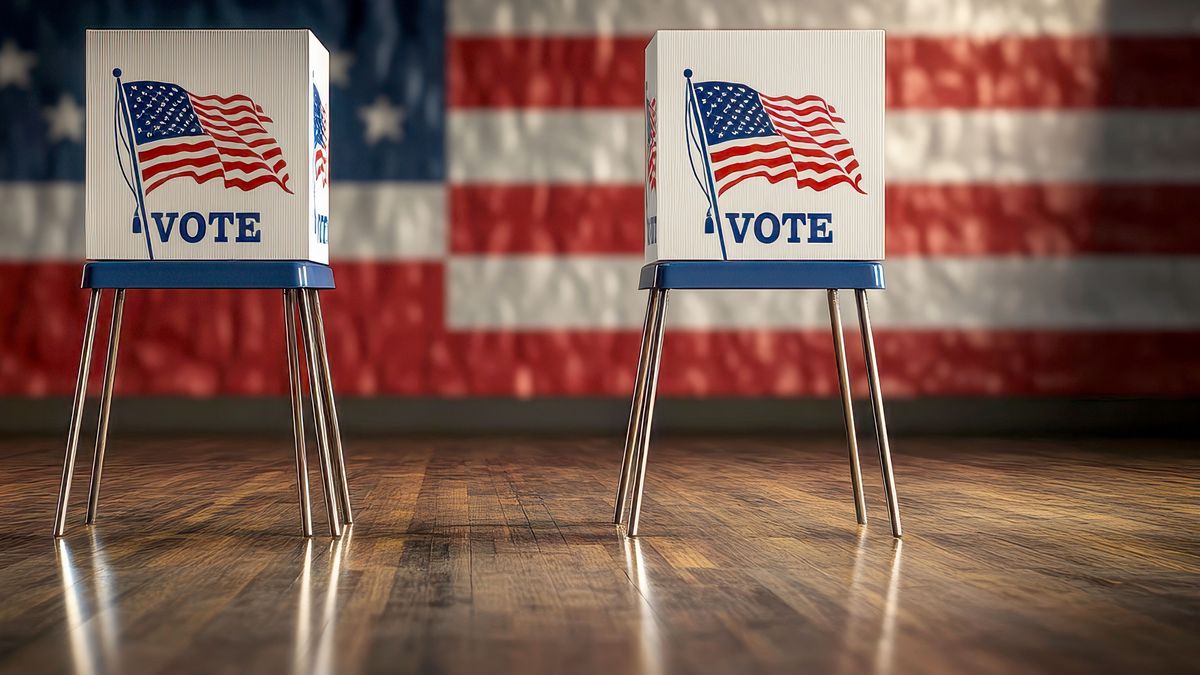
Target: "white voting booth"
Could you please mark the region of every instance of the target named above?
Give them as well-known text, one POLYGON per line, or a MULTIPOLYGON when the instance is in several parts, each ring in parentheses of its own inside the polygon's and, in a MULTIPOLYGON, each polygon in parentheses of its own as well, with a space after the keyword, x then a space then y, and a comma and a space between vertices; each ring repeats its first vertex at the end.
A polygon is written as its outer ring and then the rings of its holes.
POLYGON ((337 537, 352 515, 318 291, 334 287, 328 260, 330 156, 328 51, 309 30, 88 30, 86 37, 86 258, 83 285, 91 294, 54 530, 63 535, 91 359, 96 319, 103 290, 113 290, 112 315, 86 523, 93 524, 97 511, 126 289, 281 289, 287 340, 279 358, 288 366, 292 401, 301 525, 305 537, 312 534, 297 329, 302 335, 330 533, 337 537))
POLYGON ((625 502, 630 500, 627 533, 637 535, 669 291, 680 289, 824 289, 827 293, 844 413, 857 520, 867 523, 838 300, 838 289, 855 290, 892 534, 902 533, 865 291, 883 289, 885 56, 883 30, 683 31, 659 30, 645 49, 645 265, 639 287, 650 291, 613 522, 625 523, 625 502))
POLYGON ((649 144, 646 189, 646 260, 882 260, 884 256, 884 36, 882 31, 659 31, 646 48, 646 105, 649 144))
POLYGON ((265 31, 87 31, 86 257, 90 260, 301 260, 328 263, 328 53, 314 35, 306 30, 265 31))

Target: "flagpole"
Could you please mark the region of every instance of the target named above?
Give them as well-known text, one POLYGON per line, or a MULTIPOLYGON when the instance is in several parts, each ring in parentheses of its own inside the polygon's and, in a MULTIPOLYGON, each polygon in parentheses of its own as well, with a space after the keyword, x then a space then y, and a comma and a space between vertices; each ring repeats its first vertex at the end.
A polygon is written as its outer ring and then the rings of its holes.
POLYGON ((152 248, 150 231, 151 227, 147 214, 141 176, 137 158, 136 143, 132 122, 130 118, 127 97, 122 85, 121 78, 122 70, 115 67, 112 71, 121 100, 121 111, 128 135, 128 148, 131 156, 133 178, 136 186, 136 197, 140 214, 141 222, 146 241, 149 259, 153 261, 154 257, 152 248))
POLYGON ((707 182, 715 229, 718 234, 723 260, 728 260, 721 223, 721 213, 719 209, 715 184, 707 144, 707 140, 702 121, 703 117, 694 94, 694 87, 691 80, 693 71, 689 67, 682 72, 687 81, 688 107, 694 116, 699 138, 701 154, 704 162, 707 182))

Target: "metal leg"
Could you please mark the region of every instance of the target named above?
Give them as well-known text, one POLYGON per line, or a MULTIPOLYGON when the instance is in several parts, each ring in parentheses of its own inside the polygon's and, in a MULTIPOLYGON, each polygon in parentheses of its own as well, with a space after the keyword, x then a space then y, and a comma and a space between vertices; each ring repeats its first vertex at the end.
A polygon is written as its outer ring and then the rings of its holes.
POLYGON ((637 536, 638 532, 643 495, 648 453, 648 449, 657 390, 663 340, 668 293, 667 289, 656 289, 651 292, 660 296, 654 314, 652 329, 651 348, 647 366, 648 370, 647 380, 646 401, 641 412, 639 427, 634 489, 630 511, 628 531, 629 536, 637 536))
POLYGON ((89 491, 89 500, 85 524, 94 524, 98 508, 98 501, 107 441, 112 397, 115 378, 125 295, 125 289, 117 289, 114 297, 107 355, 96 440, 89 491))
POLYGON ((325 331, 318 290, 310 289, 302 292, 310 294, 315 324, 314 330, 320 354, 318 362, 322 372, 321 382, 323 387, 332 437, 333 455, 333 466, 340 499, 343 523, 348 525, 353 523, 352 511, 341 436, 327 352, 325 331))
POLYGON ((892 465, 874 343, 865 290, 857 289, 856 296, 864 353, 867 369, 883 481, 893 536, 898 538, 903 535, 892 465))
POLYGON ((295 318, 296 306, 294 291, 286 288, 283 292, 283 299, 285 338, 288 367, 296 461, 298 498, 300 508, 303 537, 312 537, 312 523, 303 415, 302 388, 295 318))
POLYGON ((321 382, 318 350, 313 325, 311 304, 307 295, 298 291, 300 301, 300 313, 304 334, 305 350, 309 373, 309 385, 318 449, 318 455, 323 482, 328 520, 331 536, 336 537, 341 536, 342 526, 337 504, 337 490, 333 474, 324 409, 324 402, 321 393, 321 382))
POLYGON ((828 289, 827 294, 835 354, 849 455, 852 485, 857 523, 866 525, 867 521, 865 498, 864 498, 851 392, 837 289, 828 289))
POLYGON ((639 425, 645 400, 645 380, 648 369, 648 358, 651 350, 649 343, 652 336, 651 326, 652 318, 656 313, 659 295, 652 290, 648 294, 647 306, 639 352, 638 363, 624 448, 623 461, 616 496, 613 524, 622 524, 625 505, 628 494, 628 486, 634 463, 634 450, 637 444, 639 425))
POLYGON ((92 353, 96 319, 98 311, 101 291, 94 288, 91 292, 78 373, 68 437, 53 532, 55 537, 61 537, 64 531, 66 514, 82 418, 82 414, 86 396, 88 378, 92 353))

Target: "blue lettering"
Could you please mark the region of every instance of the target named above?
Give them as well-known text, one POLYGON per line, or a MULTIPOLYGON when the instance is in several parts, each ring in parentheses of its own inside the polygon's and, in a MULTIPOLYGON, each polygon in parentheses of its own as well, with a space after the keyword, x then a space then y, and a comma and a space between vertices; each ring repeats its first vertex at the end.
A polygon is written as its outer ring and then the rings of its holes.
POLYGON ((758 216, 755 222, 755 235, 760 242, 767 244, 773 243, 779 237, 780 231, 780 223, 778 218, 773 213, 765 212, 758 216), (763 222, 769 222, 771 228, 769 233, 764 229, 763 222))
POLYGON ((176 220, 180 216, 178 212, 163 213, 161 212, 152 212, 150 217, 154 220, 162 242, 166 242, 170 237, 172 231, 176 220), (164 214, 168 219, 165 228, 162 220, 164 214))
POLYGON ((783 213, 781 216, 782 222, 786 225, 790 225, 790 233, 787 239, 788 243, 801 243, 800 228, 806 224, 806 213, 783 213))
POLYGON ((205 219, 202 214, 195 212, 186 212, 180 220, 179 225, 179 231, 182 238, 189 243, 198 243, 205 236, 207 227, 205 219), (188 221, 195 222, 196 225, 194 233, 189 232, 188 221))
POLYGON ((740 214, 742 218, 742 225, 739 232, 737 221, 738 214, 732 213, 725 213, 730 223, 733 236, 736 243, 742 243, 745 239, 747 233, 749 229, 751 220, 755 214, 751 213, 746 213, 740 214))
POLYGON ((260 213, 256 212, 238 212, 236 216, 238 227, 238 233, 235 240, 239 243, 254 243, 261 242, 261 231, 255 228, 260 219, 260 213))
POLYGON ((209 224, 216 224, 216 235, 213 241, 223 243, 228 241, 228 237, 226 233, 226 226, 233 223, 235 215, 233 212, 211 212, 209 215, 209 224))
POLYGON ((832 221, 832 213, 809 213, 810 224, 809 243, 833 243, 833 232, 830 228, 832 221))

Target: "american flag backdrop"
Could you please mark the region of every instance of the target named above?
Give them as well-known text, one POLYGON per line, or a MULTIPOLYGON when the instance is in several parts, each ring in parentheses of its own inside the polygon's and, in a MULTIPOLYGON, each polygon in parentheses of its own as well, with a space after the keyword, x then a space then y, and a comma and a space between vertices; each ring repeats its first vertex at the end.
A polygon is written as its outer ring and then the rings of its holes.
MULTIPOLYGON (((887 396, 1185 396, 1200 393, 1200 7, 1195 1, 1041 0, 511 0, 171 3, 68 1, 49 13, 30 0, 8 0, 0 12, 0 397, 70 394, 87 302, 79 284, 83 237, 83 48, 85 27, 311 27, 331 52, 330 139, 339 149, 332 168, 330 242, 338 289, 324 296, 333 372, 340 394, 436 397, 629 396, 645 298, 635 290, 641 259, 645 135, 644 45, 657 28, 883 28, 887 30, 887 289, 871 300, 887 396)), ((836 396, 837 386, 823 293, 675 293, 670 306, 660 392, 676 396, 836 396)), ((118 392, 127 395, 287 395, 279 294, 137 291, 128 294, 118 392)))

